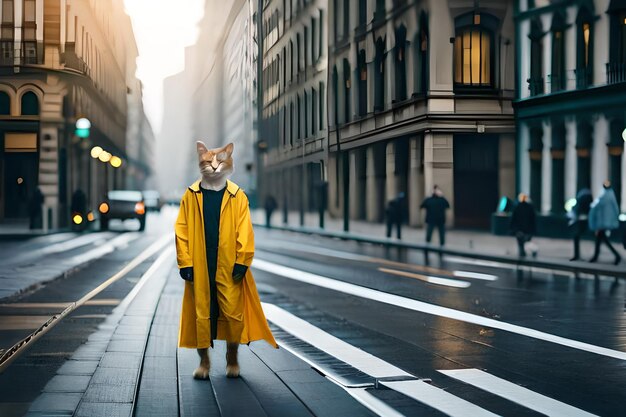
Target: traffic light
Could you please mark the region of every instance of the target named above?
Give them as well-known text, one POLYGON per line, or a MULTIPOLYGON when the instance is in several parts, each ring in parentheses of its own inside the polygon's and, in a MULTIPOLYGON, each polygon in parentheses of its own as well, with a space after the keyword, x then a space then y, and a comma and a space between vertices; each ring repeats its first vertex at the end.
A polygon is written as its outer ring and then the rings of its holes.
POLYGON ((80 137, 81 138, 85 138, 89 137, 91 125, 90 121, 86 118, 81 118, 76 121, 75 128, 76 126, 75 132, 76 136, 80 137))

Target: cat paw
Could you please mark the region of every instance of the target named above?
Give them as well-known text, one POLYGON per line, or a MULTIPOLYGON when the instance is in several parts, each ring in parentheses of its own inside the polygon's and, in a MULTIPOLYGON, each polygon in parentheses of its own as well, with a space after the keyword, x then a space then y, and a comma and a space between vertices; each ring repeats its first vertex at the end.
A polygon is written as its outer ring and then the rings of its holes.
POLYGON ((193 378, 195 379, 204 380, 209 379, 209 372, 210 372, 209 368, 203 366, 199 366, 198 368, 194 370, 193 374, 193 378))
POLYGON ((228 365, 226 368, 226 376, 229 378, 238 378, 240 373, 240 369, 239 365, 228 365))

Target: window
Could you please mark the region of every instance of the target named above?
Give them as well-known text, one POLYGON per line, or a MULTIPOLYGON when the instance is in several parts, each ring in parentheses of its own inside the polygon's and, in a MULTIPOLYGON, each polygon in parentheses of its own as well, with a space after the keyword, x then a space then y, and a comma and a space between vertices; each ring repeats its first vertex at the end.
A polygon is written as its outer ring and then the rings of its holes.
POLYGON ((331 91, 333 99, 332 106, 334 117, 334 121, 336 126, 338 126, 340 120, 339 115, 339 80, 337 68, 338 67, 334 66, 332 74, 332 84, 331 91))
POLYGON ((531 42, 530 61, 530 78, 527 80, 529 85, 530 95, 532 96, 540 94, 543 94, 544 90, 543 69, 543 33, 540 19, 534 19, 531 23, 530 42, 531 42))
POLYGON ((294 112, 294 105, 293 103, 294 102, 290 103, 290 124, 289 122, 290 130, 290 145, 293 146, 293 145, 295 134, 294 112))
POLYGON ((35 8, 36 0, 24 0, 24 10, 22 34, 23 42, 23 54, 24 62, 28 64, 36 64, 37 62, 36 25, 36 10, 35 8))
POLYGON ((318 121, 317 117, 318 109, 318 99, 317 92, 315 88, 313 88, 312 91, 311 115, 311 122, 312 132, 313 136, 315 136, 317 132, 318 126, 318 121))
POLYGON ((385 91, 384 89, 385 67, 385 45, 383 40, 379 37, 376 42, 375 46, 376 52, 374 64, 374 111, 380 111, 384 110, 385 91))
POLYGON ((325 99, 325 92, 326 92, 324 83, 320 81, 319 88, 319 129, 323 131, 325 128, 325 123, 324 125, 325 119, 324 107, 325 99))
POLYGON ((309 62, 309 42, 308 31, 308 27, 304 26, 304 53, 303 51, 304 58, 303 56, 304 62, 304 69, 308 68, 309 62))
POLYGON ((345 123, 350 122, 351 118, 351 68, 349 63, 347 59, 343 59, 343 69, 344 103, 344 117, 343 119, 345 123))
POLYGON ((350 26, 350 14, 349 16, 350 9, 350 0, 343 0, 343 37, 346 38, 349 36, 350 26))
POLYGON ((324 11, 320 9, 319 12, 320 17, 319 20, 320 24, 318 41, 319 41, 318 49, 319 53, 319 57, 324 56, 325 51, 324 50, 324 11))
POLYGON ((493 41, 493 31, 496 27, 497 20, 490 15, 471 12, 456 19, 456 35, 454 43, 454 77, 455 87, 493 87, 492 75, 494 66, 493 59, 494 48, 493 41))
POLYGON ((305 89, 304 96, 304 100, 303 105, 304 103, 303 120, 303 137, 305 138, 309 136, 308 121, 309 111, 308 113, 309 105, 308 103, 309 97, 308 93, 305 89))
POLYGON ((13 0, 2 0, 2 16, 0 48, 0 62, 3 64, 13 64, 14 48, 14 17, 13 0))
POLYGON ((395 95, 396 101, 401 101, 406 100, 407 96, 406 75, 406 29, 402 24, 396 31, 395 36, 396 42, 394 54, 395 56, 395 95))
POLYGON ((552 48, 551 71, 550 79, 551 87, 551 92, 555 92, 563 90, 566 86, 565 59, 565 22, 561 13, 555 13, 552 24, 552 48))
POLYGON ((39 115, 39 104, 38 99, 35 93, 31 92, 27 92, 22 96, 21 107, 21 115, 39 115))
POLYGON ((376 0, 376 7, 374 15, 374 20, 379 20, 384 18, 385 14, 385 0, 376 0))
POLYGON ((3 92, 0 92, 0 115, 10 115, 10 108, 11 102, 10 97, 7 93, 3 92))
POLYGON ((491 86, 491 68, 492 64, 491 60, 492 40, 491 33, 479 28, 469 28, 458 34, 454 40, 454 82, 459 85, 476 86, 491 86))
POLYGON ((610 13, 610 33, 609 56, 609 62, 607 65, 607 82, 610 83, 626 82, 626 9, 622 9, 620 2, 613 2, 613 0, 607 13, 610 13), (612 6, 615 3, 615 7, 612 6))
POLYGON ((299 73, 301 68, 301 59, 302 51, 301 38, 299 33, 298 32, 296 39, 296 73, 299 73))
POLYGON ((359 0, 359 27, 364 28, 367 24, 367 0, 359 0))
POLYGON ((414 94, 421 94, 426 92, 428 85, 428 27, 427 16, 423 10, 420 15, 420 26, 419 31, 416 35, 414 45, 414 66, 415 68, 413 72, 414 76, 414 94))
POLYGON ((586 88, 592 84, 593 54, 593 17, 588 11, 586 7, 582 7, 579 11, 577 19, 577 55, 576 76, 577 88, 586 88))
POLYGON ((367 112, 367 67, 365 50, 359 50, 358 59, 358 68, 359 80, 358 89, 359 111, 359 116, 364 116, 367 112))
POLYGON ((316 18, 312 18, 311 21, 311 47, 312 63, 314 63, 318 60, 317 50, 316 35, 317 35, 316 31, 316 27, 317 23, 316 18))
POLYGON ((302 138, 301 119, 301 109, 302 111, 301 105, 301 101, 299 93, 297 96, 297 105, 296 110, 297 114, 296 127, 297 136, 296 134, 297 139, 301 139, 302 138))
POLYGON ((294 54, 294 50, 293 41, 290 40, 289 44, 290 64, 290 75, 289 79, 291 83, 292 82, 294 75, 294 69, 296 58, 294 54))
POLYGON ((339 34, 339 18, 340 20, 339 12, 339 8, 340 0, 333 0, 333 12, 334 16, 333 21, 333 25, 334 39, 335 43, 337 42, 340 37, 339 34))

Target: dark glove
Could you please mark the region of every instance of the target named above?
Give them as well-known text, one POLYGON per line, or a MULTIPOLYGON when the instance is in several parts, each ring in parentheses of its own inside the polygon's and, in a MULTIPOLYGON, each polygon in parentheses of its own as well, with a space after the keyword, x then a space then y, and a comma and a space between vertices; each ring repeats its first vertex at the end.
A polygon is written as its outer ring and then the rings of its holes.
POLYGON ((193 282, 193 267, 184 267, 186 268, 181 268, 179 271, 179 273, 182 279, 188 281, 193 282))
POLYGON ((234 268, 233 269, 232 276, 235 283, 238 283, 242 281, 247 271, 248 267, 244 265, 239 264, 235 264, 234 268))

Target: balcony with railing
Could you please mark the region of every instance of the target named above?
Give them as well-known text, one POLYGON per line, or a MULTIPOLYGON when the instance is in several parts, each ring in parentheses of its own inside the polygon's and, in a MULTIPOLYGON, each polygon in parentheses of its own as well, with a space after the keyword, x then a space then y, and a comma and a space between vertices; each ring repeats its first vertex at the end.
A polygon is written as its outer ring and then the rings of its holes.
POLYGON ((626 63, 622 62, 610 62, 606 64, 606 69, 607 83, 610 84, 626 82, 626 63))
POLYGON ((531 77, 527 79, 528 87, 530 91, 530 95, 532 96, 539 95, 544 93, 544 81, 543 77, 531 77))
POLYGON ((590 67, 583 67, 575 69, 576 81, 576 86, 578 89, 589 88, 592 84, 592 73, 590 67))

